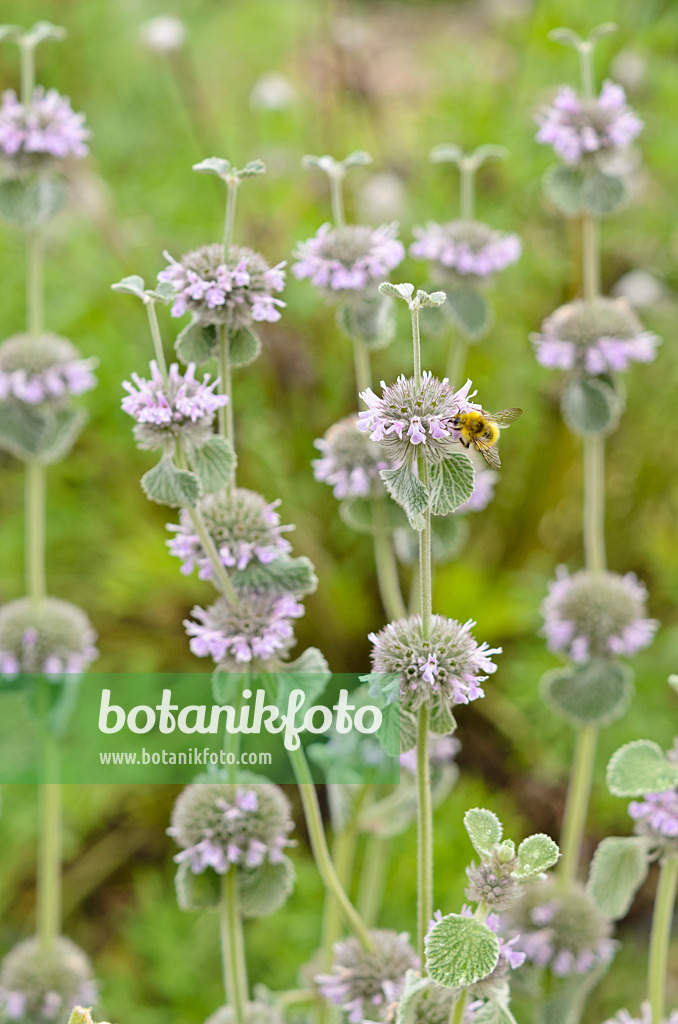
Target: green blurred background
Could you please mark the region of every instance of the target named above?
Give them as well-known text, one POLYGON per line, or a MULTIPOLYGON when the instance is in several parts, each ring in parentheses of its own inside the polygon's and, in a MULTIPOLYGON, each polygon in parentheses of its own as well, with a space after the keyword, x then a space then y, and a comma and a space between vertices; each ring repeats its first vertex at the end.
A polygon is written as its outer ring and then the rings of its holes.
MULTIPOLYGON (((301 155, 369 150, 374 167, 353 172, 346 191, 349 215, 373 223, 398 218, 406 244, 413 224, 457 215, 455 171, 427 163, 428 151, 439 142, 504 144, 512 157, 481 172, 478 217, 523 236, 524 257, 496 281, 494 328, 470 354, 468 369, 487 408, 521 405, 526 415, 503 441, 504 470, 492 506, 472 518, 470 540, 457 562, 436 572, 435 610, 477 622, 477 636, 505 649, 485 702, 460 714, 462 779, 436 818, 436 907, 458 909, 470 849, 459 828, 464 808, 481 803, 498 810, 517 836, 536 828, 558 835, 573 735, 538 702, 538 679, 555 661, 538 636, 539 606, 557 564, 581 567, 581 447, 560 422, 557 375, 537 366, 527 337, 550 311, 577 292, 577 233, 542 200, 540 179, 553 154, 534 142, 533 112, 560 81, 576 82, 576 55, 546 40, 548 30, 564 23, 582 32, 607 19, 619 22, 620 31, 598 47, 598 75, 603 78, 610 61, 647 126, 640 140, 644 163, 629 162, 632 202, 603 229, 603 285, 608 292, 631 269, 650 272, 662 295, 641 316, 665 340, 656 362, 628 373, 628 412, 609 444, 607 528, 611 569, 637 572, 650 589, 650 610, 663 626, 651 650, 635 660, 638 689, 629 715, 601 735, 589 834, 589 853, 604 834, 630 831, 624 803, 605 795, 603 765, 619 743, 643 735, 670 746, 678 715, 665 678, 678 669, 678 583, 675 317, 678 257, 674 204, 678 150, 678 4, 659 0, 411 2, 288 0, 198 0, 162 6, 149 0, 4 0, 3 19, 27 25, 44 18, 67 26, 68 39, 39 49, 38 80, 69 95, 93 128, 92 157, 74 172, 72 203, 48 231, 47 325, 100 359, 100 387, 88 398, 91 420, 71 457, 49 471, 49 590, 87 608, 99 633, 100 671, 207 669, 189 654, 181 621, 194 602, 210 601, 209 586, 181 576, 163 544, 167 511, 146 501, 137 483, 151 459, 134 448, 129 419, 120 412, 121 379, 146 367, 151 351, 142 304, 111 292, 109 284, 135 272, 152 282, 167 248, 174 254, 218 238, 223 213, 220 183, 191 172, 193 162, 215 153, 242 164, 261 156, 270 171, 240 191, 236 237, 277 262, 330 215, 323 177, 300 170, 301 155), (176 14, 186 23, 188 42, 173 55, 154 53, 140 40, 141 23, 158 14, 176 14), (261 107, 252 91, 270 73, 286 76, 294 97, 282 110, 261 107)), ((313 439, 356 406, 350 346, 309 284, 289 278, 283 320, 265 328, 263 357, 235 379, 235 407, 241 483, 282 501, 283 521, 297 524, 294 549, 313 558, 321 581, 298 628, 299 646, 320 645, 335 671, 361 671, 368 665, 367 632, 383 625, 368 538, 350 532, 340 520, 330 489, 312 479, 313 439)), ((172 884, 172 845, 164 833, 175 791, 169 788, 72 787, 66 794, 65 930, 94 957, 107 1018, 148 1024, 174 1019, 199 1022, 221 1002, 216 920, 177 911, 172 884)), ((296 985, 298 968, 318 944, 320 888, 297 813, 299 884, 284 912, 246 928, 252 978, 275 988, 296 985)), ((0 829, 0 952, 32 930, 36 793, 19 786, 5 791, 0 829)), ((655 880, 651 876, 619 932, 625 945, 586 1014, 592 1024, 625 1003, 635 1010, 643 992, 644 951, 655 880)), ((22 470, 0 454, 0 601, 22 593, 22 470)), ((384 925, 413 929, 415 876, 413 835, 394 844, 384 925)), ((1 229, 3 337, 23 327, 23 249, 19 232, 1 229)), ((374 375, 389 379, 410 364, 408 316, 402 307, 395 344, 374 357, 374 375)), ((431 314, 425 322, 424 365, 442 372, 450 340, 449 330, 431 314)), ((17 84, 17 50, 7 43, 0 48, 1 87, 17 84)), ((424 284, 426 268, 409 260, 394 278, 424 284)), ((168 351, 178 326, 160 311, 168 351)))

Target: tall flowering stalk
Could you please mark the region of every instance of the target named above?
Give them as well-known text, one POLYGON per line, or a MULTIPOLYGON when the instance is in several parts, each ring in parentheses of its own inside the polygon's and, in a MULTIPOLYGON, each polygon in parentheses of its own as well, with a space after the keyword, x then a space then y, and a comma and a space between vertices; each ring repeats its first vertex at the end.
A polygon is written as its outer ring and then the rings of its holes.
POLYGON ((26 249, 26 330, 0 343, 0 446, 25 463, 25 596, 0 607, 0 674, 7 679, 19 678, 21 687, 32 695, 42 734, 42 782, 39 787, 39 843, 37 865, 36 937, 22 942, 7 955, 0 970, 0 1014, 5 1019, 42 1021, 67 1012, 78 1002, 95 1000, 96 992, 87 956, 61 935, 61 864, 62 808, 58 737, 68 714, 68 704, 80 675, 97 656, 94 632, 85 613, 68 602, 47 595, 45 527, 48 465, 63 458, 74 444, 87 417, 72 400, 97 384, 92 372, 97 360, 83 359, 71 341, 46 331, 44 309, 44 229, 66 198, 64 171, 69 161, 87 156, 89 132, 83 115, 74 113, 68 100, 52 88, 47 92, 35 83, 35 52, 41 41, 63 39, 65 31, 44 21, 25 32, 15 27, 3 27, 0 36, 15 41, 20 53, 20 93, 7 89, 0 103, 0 150, 7 173, 0 185, 0 215, 24 232, 26 249))

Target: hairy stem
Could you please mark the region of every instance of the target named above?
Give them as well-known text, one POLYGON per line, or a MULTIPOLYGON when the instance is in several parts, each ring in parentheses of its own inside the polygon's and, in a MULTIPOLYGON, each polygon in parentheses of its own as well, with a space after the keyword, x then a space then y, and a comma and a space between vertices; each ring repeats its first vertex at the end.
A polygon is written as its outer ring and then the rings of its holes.
POLYGON ((25 466, 25 582, 27 595, 36 603, 40 602, 46 595, 45 551, 46 467, 36 460, 26 460, 25 466))
POLYGON ((237 885, 238 869, 236 865, 231 865, 222 880, 222 892, 220 910, 220 931, 223 972, 226 999, 233 1012, 237 1024, 244 1024, 248 999, 248 986, 244 950, 244 943, 237 885))
POLYGON ((42 953, 48 955, 61 931, 61 856, 62 834, 62 790, 59 781, 59 752, 57 740, 49 729, 47 718, 50 698, 49 689, 50 685, 44 677, 39 677, 37 681, 39 703, 42 721, 42 781, 39 787, 39 814, 36 895, 36 929, 42 953))
POLYGON ((421 377, 421 348, 420 337, 419 314, 419 308, 411 310, 413 347, 413 362, 415 383, 419 385, 421 377))
POLYGON ((467 990, 464 989, 457 1000, 454 1004, 450 1016, 450 1024, 463 1024, 467 1001, 467 990))
POLYGON ((600 257, 600 221, 589 213, 585 213, 582 217, 582 273, 584 297, 588 302, 592 302, 599 296, 601 288, 600 257))
POLYGON ((648 967, 648 998, 650 1003, 652 1024, 663 1024, 665 1011, 667 973, 672 921, 678 888, 678 853, 665 854, 660 863, 660 871, 654 906, 651 931, 648 967))
POLYGON ((463 159, 459 167, 460 177, 460 211, 462 219, 468 221, 473 220, 475 213, 475 176, 476 170, 475 166, 463 159))
POLYGON ((606 569, 605 518, 605 443, 603 435, 597 434, 584 437, 584 494, 583 527, 586 569, 595 572, 602 572, 606 569))
POLYGON ((575 880, 579 865, 591 790, 598 729, 594 724, 578 728, 573 764, 562 827, 560 844, 562 855, 559 870, 561 884, 564 889, 575 880))
POLYGON ((343 197, 343 173, 334 172, 329 174, 332 215, 334 227, 340 229, 346 226, 343 197))
POLYGON ((357 390, 359 394, 367 389, 371 386, 371 375, 370 356, 368 347, 362 338, 353 336, 352 341, 353 343, 355 374, 357 390))
POLYGON ((387 878, 388 863, 391 844, 387 838, 376 833, 372 833, 367 838, 357 897, 357 909, 369 929, 377 926, 382 904, 387 878))
POLYGON ((151 333, 156 361, 165 381, 167 381, 168 375, 168 370, 161 336, 154 301, 145 301, 145 305, 151 333))
POLYGON ((425 705, 419 710, 418 719, 417 746, 417 920, 418 952, 423 968, 424 960, 424 943, 433 911, 433 837, 430 768, 428 747, 429 735, 429 708, 425 705))
POLYGON ((407 612, 401 589, 397 562, 388 525, 386 497, 380 496, 373 499, 372 504, 374 525, 375 529, 373 539, 379 591, 383 607, 390 621, 405 617, 407 612))
MULTIPOLYGON (((333 841, 331 854, 338 880, 345 891, 349 888, 354 862, 357 843, 357 813, 364 798, 366 788, 364 787, 350 818, 336 834, 333 841)), ((342 915, 340 906, 332 893, 327 891, 324 910, 322 929, 322 952, 325 969, 329 969, 331 965, 334 945, 341 935, 342 915)))
POLYGON ((43 302, 43 257, 44 241, 42 229, 33 229, 26 232, 26 311, 27 333, 34 335, 41 333, 44 329, 43 302))
POLYGON ((220 383, 219 388, 219 393, 228 397, 228 403, 218 409, 218 423, 219 433, 227 438, 235 451, 233 404, 229 333, 224 325, 218 327, 218 335, 219 347, 218 354, 220 383))
POLYGON ((372 941, 367 928, 349 899, 338 877, 328 848, 316 791, 303 749, 299 748, 290 752, 290 758, 299 789, 315 862, 325 887, 333 894, 349 927, 358 938, 366 949, 371 949, 372 941))
POLYGON ((229 250, 233 243, 234 226, 238 184, 235 182, 227 182, 227 198, 224 224, 223 241, 225 252, 225 256, 227 259, 229 250))

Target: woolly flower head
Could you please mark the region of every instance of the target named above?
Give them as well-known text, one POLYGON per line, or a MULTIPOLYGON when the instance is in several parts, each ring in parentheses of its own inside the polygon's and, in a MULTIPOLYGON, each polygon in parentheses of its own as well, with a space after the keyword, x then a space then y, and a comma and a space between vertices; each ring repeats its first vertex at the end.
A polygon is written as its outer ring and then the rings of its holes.
POLYGON ((571 87, 562 86, 551 106, 547 106, 536 115, 535 119, 539 127, 536 137, 538 142, 552 145, 556 153, 568 164, 579 164, 586 156, 600 152, 625 148, 635 139, 642 129, 643 123, 627 105, 625 92, 621 86, 607 80, 603 83, 599 97, 590 100, 581 98, 571 87))
POLYGON ((631 362, 650 362, 654 359, 660 339, 652 333, 644 330, 637 316, 626 299, 597 298, 592 302, 578 301, 560 307, 543 322, 541 332, 532 335, 537 361, 545 367, 569 370, 578 369, 593 375, 626 370, 631 362))
POLYGON ((539 968, 549 967, 555 976, 562 977, 574 974, 586 974, 600 963, 609 961, 614 953, 615 945, 611 938, 611 923, 596 906, 583 887, 576 883, 563 892, 557 881, 549 879, 531 882, 523 887, 521 898, 506 915, 506 922, 520 938, 520 944, 530 962, 539 968))
POLYGON ((85 613, 77 607, 63 600, 47 597, 36 603, 28 598, 20 598, 0 608, 0 675, 14 676, 20 673, 41 672, 54 677, 82 673, 99 654, 95 647, 96 635, 85 613))
POLYGON ((14 399, 34 406, 44 402, 57 403, 68 396, 81 394, 95 387, 98 382, 92 372, 97 363, 96 358, 83 359, 68 339, 52 334, 31 335, 17 334, 0 343, 0 401, 14 399))
POLYGON ((469 401, 477 392, 471 392, 472 383, 469 379, 459 391, 454 391, 447 377, 442 380, 434 377, 430 371, 424 371, 418 384, 414 377, 406 378, 401 375, 394 384, 388 386, 382 381, 382 397, 377 396, 369 387, 359 395, 369 408, 359 413, 358 428, 368 433, 371 440, 379 443, 388 458, 393 462, 399 464, 410 458, 415 452, 421 451, 431 463, 440 461, 458 447, 458 432, 453 429, 452 422, 459 413, 474 409, 479 410, 480 406, 469 401))
MULTIPOLYGON (((641 1015, 638 1017, 632 1017, 630 1013, 625 1009, 620 1010, 614 1017, 607 1020, 603 1024, 653 1024, 653 1018, 650 1003, 645 1001, 641 1006, 641 1015)), ((678 1009, 669 1013, 661 1024, 678 1024, 678 1009)))
POLYGON ((359 429, 357 416, 349 416, 332 425, 321 439, 314 440, 314 444, 321 454, 321 458, 312 461, 315 479, 333 487, 333 495, 339 500, 349 498, 383 495, 383 485, 379 476, 380 471, 391 468, 380 447, 366 436, 363 430, 359 429))
POLYGON ((288 834, 293 827, 288 800, 280 788, 272 784, 209 784, 190 784, 180 794, 174 806, 168 833, 182 849, 173 859, 180 864, 187 862, 193 874, 200 874, 209 868, 222 875, 226 873, 232 863, 248 869, 258 868, 265 863, 280 863, 285 848, 291 845, 288 834))
POLYGON ((295 642, 292 620, 304 615, 304 608, 293 595, 268 592, 245 591, 239 594, 239 603, 233 606, 223 596, 207 609, 196 606, 191 613, 198 621, 184 620, 186 631, 191 638, 189 648, 198 657, 211 657, 220 668, 237 669, 255 659, 263 661, 286 654, 295 642))
MULTIPOLYGON (((242 488, 235 488, 231 493, 219 492, 203 497, 197 506, 217 550, 222 564, 227 568, 243 570, 254 560, 266 566, 292 547, 282 534, 295 528, 281 525, 280 518, 276 511, 279 501, 269 503, 258 493, 242 488)), ((197 566, 200 579, 211 579, 213 574, 211 564, 194 529, 190 514, 182 508, 179 525, 168 524, 168 529, 175 532, 175 536, 167 542, 172 555, 184 560, 180 571, 188 576, 197 566)))
POLYGON ((522 251, 522 244, 518 235, 495 230, 479 221, 456 220, 445 224, 428 222, 425 228, 415 226, 413 230, 416 240, 410 247, 410 253, 413 257, 431 261, 444 278, 486 279, 517 261, 522 251))
POLYGON ((569 576, 562 566, 555 581, 549 585, 549 593, 542 606, 544 621, 544 632, 550 650, 566 654, 576 663, 586 663, 590 658, 617 655, 631 656, 651 643, 658 626, 658 621, 646 617, 647 590, 632 572, 623 576, 609 572, 594 573, 584 570, 569 576))
POLYGON ((285 284, 284 261, 273 267, 259 254, 249 248, 232 246, 226 251, 222 244, 211 244, 184 254, 178 262, 168 253, 164 254, 170 265, 158 274, 158 281, 171 283, 175 290, 175 298, 171 310, 172 317, 179 317, 190 311, 205 324, 224 324, 230 332, 251 326, 253 322, 278 322, 285 303, 273 295, 283 291, 285 284))
MULTIPOLYGON (((283 1018, 276 1004, 254 1001, 246 1004, 244 1008, 243 1024, 283 1024, 283 1018)), ((207 1019, 203 1024, 238 1024, 234 1008, 225 1004, 207 1019)))
POLYGON ((5 957, 0 968, 0 1018, 4 1021, 17 1021, 23 1024, 48 1024, 65 1021, 75 1005, 92 1005, 98 996, 90 963, 84 952, 70 940, 61 937, 56 939, 50 952, 45 952, 37 938, 31 938, 16 945, 5 957))
POLYGON ((390 623, 377 634, 371 633, 368 637, 373 646, 371 656, 373 673, 399 675, 402 707, 406 711, 417 711, 421 706, 441 704, 448 709, 459 704, 466 704, 485 695, 481 685, 497 668, 490 656, 501 653, 501 649, 492 649, 484 642, 479 645, 469 630, 476 624, 470 619, 463 625, 452 619, 439 615, 432 615, 428 637, 424 637, 421 616, 413 616, 390 623))
POLYGON ((3 92, 0 107, 0 150, 8 160, 19 169, 37 168, 55 160, 62 160, 70 156, 82 159, 89 152, 87 142, 91 134, 85 125, 85 115, 72 110, 68 97, 61 96, 54 88, 46 91, 41 87, 35 87, 30 104, 22 104, 13 89, 3 92))
POLYGON ((405 248, 397 238, 398 224, 394 222, 374 229, 366 226, 350 225, 334 228, 328 224, 322 225, 314 237, 298 244, 294 254, 297 261, 291 269, 297 278, 309 278, 314 285, 328 294, 340 297, 342 293, 360 292, 382 281, 405 258, 405 248))
POLYGON ((637 834, 647 837, 656 845, 670 846, 674 849, 678 849, 678 792, 674 790, 669 790, 664 792, 645 795, 642 799, 633 801, 629 804, 628 810, 631 817, 635 822, 635 830, 637 834))
POLYGON ((466 869, 468 884, 465 891, 466 898, 475 903, 483 902, 494 911, 502 914, 518 899, 522 886, 514 874, 518 863, 516 858, 505 861, 495 851, 486 862, 481 862, 478 867, 474 862, 466 869))
POLYGON ((195 376, 196 366, 191 362, 183 373, 175 362, 170 367, 166 381, 154 359, 150 364, 151 376, 150 380, 141 377, 135 373, 131 373, 131 381, 124 381, 123 386, 128 393, 121 403, 123 411, 135 419, 134 435, 139 447, 144 449, 173 448, 177 437, 182 436, 198 447, 205 443, 212 434, 212 426, 217 410, 228 403, 228 396, 214 393, 220 382, 218 378, 211 382, 209 375, 205 374, 201 383, 195 376))
POLYGON ((388 1018, 389 1010, 400 994, 407 969, 416 969, 418 965, 417 957, 409 942, 409 936, 405 933, 400 934, 389 930, 374 930, 369 933, 373 943, 371 949, 366 950, 357 938, 349 938, 335 944, 333 965, 329 973, 316 976, 316 981, 324 998, 343 1009, 347 1013, 350 1024, 361 1024, 362 1020, 382 1021, 388 1018))

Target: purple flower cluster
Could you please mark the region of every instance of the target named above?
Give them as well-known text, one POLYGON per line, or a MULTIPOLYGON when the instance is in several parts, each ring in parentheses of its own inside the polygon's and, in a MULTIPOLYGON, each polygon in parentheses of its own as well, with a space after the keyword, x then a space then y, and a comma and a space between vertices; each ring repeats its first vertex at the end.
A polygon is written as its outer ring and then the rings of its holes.
POLYGON ((472 221, 457 220, 444 224, 428 222, 425 228, 415 226, 412 230, 417 240, 410 246, 410 254, 415 258, 428 260, 439 265, 441 270, 466 278, 472 277, 487 278, 511 265, 520 257, 522 249, 521 239, 515 234, 494 230, 484 223, 472 221))
POLYGON ((541 332, 532 335, 537 361, 545 367, 567 370, 578 368, 592 375, 624 371, 631 362, 650 362, 654 359, 660 339, 651 332, 643 330, 642 325, 626 299, 599 298, 592 303, 580 301, 561 306, 543 322, 541 332))
POLYGON ((36 606, 29 598, 20 598, 0 608, 0 675, 11 678, 23 673, 39 672, 59 680, 63 675, 82 674, 97 657, 99 653, 95 646, 97 636, 84 612, 70 603, 54 598, 46 598, 36 606))
MULTIPOLYGON (((641 1013, 640 1017, 632 1017, 630 1013, 625 1009, 618 1011, 616 1015, 603 1023, 606 1024, 654 1024, 654 1020, 649 1002, 644 1002, 641 1006, 641 1013)), ((669 1013, 669 1016, 665 1018, 662 1024, 678 1024, 678 1009, 669 1013)))
POLYGON ((586 663, 590 658, 617 655, 631 656, 651 643, 658 626, 658 621, 646 617, 647 590, 632 572, 623 576, 609 572, 597 573, 581 571, 570 576, 562 566, 558 571, 557 580, 549 585, 549 593, 542 606, 544 621, 544 631, 550 650, 566 654, 576 663, 586 663))
POLYGON ((469 401, 477 392, 471 392, 472 383, 469 379, 459 391, 454 391, 447 377, 442 380, 434 377, 430 371, 424 371, 419 382, 401 375, 394 384, 388 386, 382 381, 382 397, 377 396, 369 387, 359 395, 369 408, 359 413, 358 428, 368 433, 371 440, 379 443, 392 463, 401 464, 422 446, 421 450, 430 461, 440 461, 458 447, 458 433, 451 424, 458 413, 482 407, 469 401))
POLYGON ((60 160, 70 156, 81 158, 88 154, 87 141, 91 134, 85 125, 85 115, 74 113, 67 97, 61 96, 54 88, 45 92, 42 87, 35 87, 30 105, 21 103, 13 89, 3 92, 0 107, 0 149, 5 156, 21 164, 39 162, 49 158, 60 160))
POLYGON ((298 244, 294 254, 297 260, 292 269, 297 278, 309 278, 315 286, 331 294, 343 292, 362 292, 369 286, 382 281, 405 258, 405 248, 397 238, 398 224, 394 222, 374 229, 365 226, 351 225, 335 228, 328 224, 322 225, 314 237, 298 244))
POLYGON ((97 1000, 97 986, 92 977, 92 968, 84 952, 70 940, 58 937, 49 951, 43 950, 38 938, 30 938, 19 943, 5 956, 0 973, 0 1018, 3 1022, 16 1021, 22 1024, 47 1024, 65 1020, 76 1005, 92 1006, 97 1000))
POLYGON ((199 621, 185 620, 184 625, 190 638, 190 649, 198 657, 211 657, 219 665, 240 667, 256 659, 265 661, 277 655, 286 653, 295 641, 291 620, 304 615, 304 608, 292 594, 245 592, 240 594, 238 605, 232 605, 222 597, 206 610, 196 605, 191 614, 199 621))
POLYGON ((60 398, 66 395, 78 395, 96 387, 97 381, 91 370, 97 365, 97 358, 88 358, 58 364, 41 373, 28 374, 25 370, 20 369, 9 373, 0 370, 0 402, 11 396, 25 403, 35 405, 51 399, 60 398))
POLYGON ((674 789, 665 792, 645 795, 643 799, 638 801, 632 801, 629 805, 628 810, 631 817, 636 823, 636 828, 639 833, 661 841, 666 839, 673 840, 678 840, 678 793, 674 789))
POLYGON ((211 427, 218 409, 228 403, 228 396, 215 393, 220 381, 216 379, 210 383, 209 375, 205 374, 201 383, 195 378, 196 365, 191 362, 183 373, 176 362, 170 366, 167 381, 163 376, 156 362, 152 361, 150 365, 151 379, 147 380, 135 373, 131 373, 131 381, 124 381, 123 386, 128 393, 121 403, 123 411, 136 420, 134 432, 140 447, 151 449, 158 447, 180 435, 185 434, 195 441, 204 441, 211 432, 211 427))
POLYGON ((321 452, 321 458, 311 461, 315 479, 333 487, 333 495, 339 500, 383 493, 383 485, 379 476, 380 471, 391 468, 389 461, 385 459, 380 447, 368 438, 358 426, 357 416, 350 416, 330 426, 323 438, 314 441, 314 446, 321 452))
POLYGON ((490 657, 501 652, 501 648, 492 649, 484 642, 479 645, 470 632, 475 623, 470 619, 464 624, 440 615, 432 615, 428 636, 424 637, 420 615, 389 622, 379 633, 370 633, 368 637, 373 646, 371 656, 373 673, 400 676, 401 707, 407 711, 416 711, 423 705, 434 705, 439 702, 449 708, 475 700, 485 695, 481 685, 497 668, 490 657))
POLYGON ((347 1015, 349 1024, 361 1024, 364 1020, 379 1021, 389 1019, 389 1013, 401 992, 407 970, 416 969, 419 963, 406 933, 399 934, 389 930, 375 930, 370 933, 373 943, 371 949, 366 950, 357 938, 350 938, 335 944, 333 965, 329 973, 318 975, 315 980, 324 998, 333 1004, 341 1007, 347 1015))
POLYGON ((568 164, 578 164, 585 156, 605 150, 626 148, 642 130, 643 122, 627 105, 625 92, 621 86, 606 80, 598 97, 590 100, 583 99, 570 87, 562 85, 551 107, 546 107, 536 115, 535 119, 539 127, 536 137, 538 142, 552 145, 556 153, 568 164))
POLYGON ((170 266, 158 274, 158 281, 171 283, 175 290, 175 297, 171 310, 172 317, 181 317, 187 312, 193 312, 203 323, 224 324, 231 330, 249 326, 253 322, 275 322, 281 319, 280 309, 286 304, 272 294, 281 292, 285 287, 284 261, 271 268, 262 256, 248 248, 233 246, 226 252, 223 245, 212 244, 190 252, 177 261, 168 253, 163 253, 170 266))
MULTIPOLYGON (((276 509, 281 501, 267 503, 261 494, 237 487, 229 494, 219 493, 206 496, 199 501, 199 510, 213 540, 221 561, 225 567, 241 571, 254 561, 267 566, 281 555, 291 552, 291 545, 282 534, 295 527, 282 525, 276 509)), ((194 529, 189 512, 181 509, 179 525, 168 524, 167 528, 177 535, 167 542, 171 554, 183 560, 180 572, 189 576, 197 566, 199 579, 212 580, 213 573, 211 564, 194 529)))

